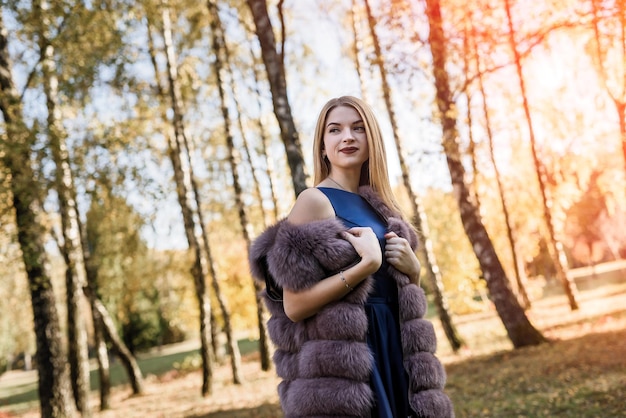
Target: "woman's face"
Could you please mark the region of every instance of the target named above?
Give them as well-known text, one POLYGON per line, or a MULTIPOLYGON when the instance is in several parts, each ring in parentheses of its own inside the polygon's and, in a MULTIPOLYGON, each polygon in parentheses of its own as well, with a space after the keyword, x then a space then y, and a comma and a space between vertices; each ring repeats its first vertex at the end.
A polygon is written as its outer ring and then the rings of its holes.
POLYGON ((324 127, 323 144, 324 148, 323 151, 324 155, 328 157, 332 167, 349 168, 360 170, 364 162, 368 161, 369 155, 369 151, 364 122, 356 110, 349 106, 337 106, 328 113, 324 127))

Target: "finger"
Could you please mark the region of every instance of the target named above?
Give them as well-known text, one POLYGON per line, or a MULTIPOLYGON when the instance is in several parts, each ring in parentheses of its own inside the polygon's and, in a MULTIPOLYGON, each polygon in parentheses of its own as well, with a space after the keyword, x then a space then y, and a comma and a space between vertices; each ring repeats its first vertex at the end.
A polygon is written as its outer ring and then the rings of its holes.
POLYGON ((392 252, 396 251, 399 252, 403 250, 403 248, 402 244, 398 243, 392 243, 387 243, 385 247, 386 251, 392 252))
POLYGON ((394 237, 398 237, 398 235, 394 232, 388 232, 383 236, 387 239, 394 238, 394 237))
POLYGON ((341 233, 341 237, 346 240, 350 242, 352 242, 354 238, 355 237, 353 233, 349 231, 344 231, 341 233))

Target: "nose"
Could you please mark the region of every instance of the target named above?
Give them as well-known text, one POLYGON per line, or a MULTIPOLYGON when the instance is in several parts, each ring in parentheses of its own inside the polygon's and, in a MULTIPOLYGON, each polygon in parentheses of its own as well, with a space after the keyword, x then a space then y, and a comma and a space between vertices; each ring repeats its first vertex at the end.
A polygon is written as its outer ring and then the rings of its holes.
POLYGON ((348 127, 344 129, 342 135, 342 141, 346 142, 355 140, 354 139, 354 136, 351 128, 348 127))

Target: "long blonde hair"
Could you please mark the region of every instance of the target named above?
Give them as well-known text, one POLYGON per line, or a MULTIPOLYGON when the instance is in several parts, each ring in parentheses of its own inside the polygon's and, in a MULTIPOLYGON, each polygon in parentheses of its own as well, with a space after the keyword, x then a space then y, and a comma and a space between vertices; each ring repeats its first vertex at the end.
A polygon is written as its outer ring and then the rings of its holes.
POLYGON ((369 151, 369 157, 362 167, 359 186, 368 185, 376 192, 387 206, 401 213, 403 213, 393 194, 389 180, 386 152, 381 131, 376 118, 370 107, 361 99, 351 96, 342 96, 330 100, 325 104, 319 114, 315 130, 313 146, 314 158, 314 179, 316 186, 330 174, 330 162, 323 155, 323 140, 326 121, 330 111, 337 107, 346 106, 355 109, 364 123, 369 151))

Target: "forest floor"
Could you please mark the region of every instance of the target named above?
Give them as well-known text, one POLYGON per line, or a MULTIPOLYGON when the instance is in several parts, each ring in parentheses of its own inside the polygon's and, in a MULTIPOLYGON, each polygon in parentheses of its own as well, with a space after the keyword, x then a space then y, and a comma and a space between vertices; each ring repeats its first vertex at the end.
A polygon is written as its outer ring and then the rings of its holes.
MULTIPOLYGON (((438 320, 433 318, 440 345, 437 355, 445 365, 448 376, 446 391, 454 402, 457 418, 474 417, 597 417, 601 418, 626 417, 626 288, 626 279, 599 284, 589 279, 579 286, 579 309, 571 311, 567 298, 556 289, 533 298, 533 306, 526 314, 533 324, 550 342, 536 346, 513 349, 497 314, 493 310, 454 318, 458 331, 465 339, 467 347, 454 354, 449 347, 438 320)), ((111 410, 94 412, 93 418, 134 417, 177 418, 282 418, 275 389, 279 382, 274 371, 261 372, 257 353, 243 355, 241 374, 245 382, 233 386, 229 364, 215 366, 212 395, 205 397, 200 396, 201 376, 199 371, 182 373, 174 369, 147 375, 145 395, 133 396, 127 384, 116 385, 112 391, 111 410)), ((0 377, 0 418, 18 417, 33 418, 40 416, 36 403, 14 403, 19 386, 32 384, 33 374, 29 377, 23 372, 10 372, 0 377), (5 396, 12 390, 13 396, 5 396)), ((98 394, 94 391, 91 400, 94 411, 98 411, 98 394)), ((176 351, 194 354, 193 347, 182 345, 176 351)), ((162 351, 151 356, 165 356, 168 351, 162 351)))

